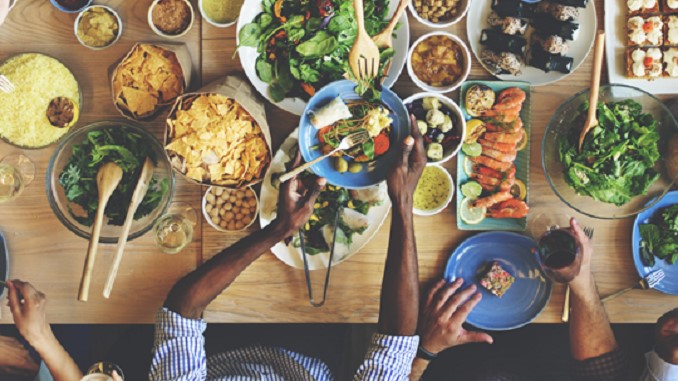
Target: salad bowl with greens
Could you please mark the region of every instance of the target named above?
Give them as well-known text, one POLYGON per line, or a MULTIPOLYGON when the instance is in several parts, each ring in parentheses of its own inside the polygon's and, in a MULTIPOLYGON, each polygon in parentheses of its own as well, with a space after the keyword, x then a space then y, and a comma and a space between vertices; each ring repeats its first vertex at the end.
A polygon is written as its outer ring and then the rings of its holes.
POLYGON ((542 144, 542 163, 546 177, 551 187, 561 200, 577 211, 595 218, 611 219, 631 217, 655 204, 668 192, 675 178, 669 174, 665 165, 666 143, 671 135, 678 134, 678 123, 665 105, 652 95, 634 87, 613 84, 601 86, 599 103, 596 107, 599 124, 588 133, 580 152, 578 148, 579 135, 585 121, 588 108, 588 89, 578 93, 559 107, 547 127, 542 144))
MULTIPOLYGON (((314 94, 328 83, 345 78, 350 71, 348 65, 348 55, 357 34, 352 0, 245 0, 238 22, 237 49, 242 65, 248 78, 262 95, 281 108, 297 115, 301 115, 307 102, 314 94)), ((394 48, 381 49, 380 72, 386 75, 382 85, 389 88, 398 78, 406 61, 409 41, 409 26, 404 13, 394 34, 394 48), (391 64, 387 74, 382 72, 387 63, 391 64)), ((376 35, 387 25, 398 4, 395 0, 364 1, 366 29, 370 35, 376 35)), ((361 84, 366 92, 370 86, 361 84)))

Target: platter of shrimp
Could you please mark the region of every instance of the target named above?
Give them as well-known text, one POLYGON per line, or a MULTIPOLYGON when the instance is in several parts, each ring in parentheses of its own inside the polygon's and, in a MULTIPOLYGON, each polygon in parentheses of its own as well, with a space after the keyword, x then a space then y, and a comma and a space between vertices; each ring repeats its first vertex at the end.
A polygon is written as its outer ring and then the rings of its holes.
POLYGON ((523 82, 491 81, 467 81, 462 86, 460 103, 467 127, 466 134, 458 160, 457 226, 461 230, 492 230, 523 231, 526 227, 526 218, 529 211, 528 194, 530 120, 530 84, 523 82))

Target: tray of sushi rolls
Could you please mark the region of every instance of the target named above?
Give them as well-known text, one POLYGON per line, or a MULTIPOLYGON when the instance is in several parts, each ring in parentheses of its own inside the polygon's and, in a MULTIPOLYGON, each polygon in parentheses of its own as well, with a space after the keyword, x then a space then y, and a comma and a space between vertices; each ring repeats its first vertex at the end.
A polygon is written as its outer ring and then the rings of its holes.
POLYGON ((518 0, 476 0, 472 2, 468 15, 467 33, 472 50, 484 68, 501 80, 529 82, 533 86, 544 85, 558 81, 576 70, 586 57, 593 44, 597 26, 594 0, 543 0, 535 3, 518 0))
POLYGON ((637 87, 650 93, 659 94, 675 93, 678 76, 678 0, 605 0, 605 19, 608 73, 612 83, 619 83, 637 87))

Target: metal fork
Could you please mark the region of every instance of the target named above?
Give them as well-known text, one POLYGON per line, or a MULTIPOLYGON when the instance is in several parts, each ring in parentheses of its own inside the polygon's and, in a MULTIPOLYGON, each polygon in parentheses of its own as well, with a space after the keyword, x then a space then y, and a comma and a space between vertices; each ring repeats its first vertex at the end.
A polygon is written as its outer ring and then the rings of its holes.
MULTIPOLYGON (((571 286, 567 285, 561 318, 561 321, 565 322, 569 322, 570 304, 570 287, 571 286)), ((594 234, 594 228, 585 226, 587 227, 583 227, 583 230, 586 236, 590 239, 592 239, 594 234)))
POLYGON ((15 87, 6 76, 2 75, 0 75, 0 90, 8 94, 11 93, 15 90, 15 87))
POLYGON ((654 288, 665 278, 665 274, 662 269, 658 269, 658 270, 651 272, 641 279, 639 281, 636 285, 623 289, 603 298, 601 301, 604 303, 626 293, 631 290, 636 289, 641 289, 645 290, 654 288))
POLYGON ((305 275, 310 304, 314 307, 319 307, 323 306, 326 300, 327 290, 329 283, 330 274, 333 261, 336 239, 337 230, 339 229, 338 224, 340 212, 340 209, 337 209, 334 221, 334 229, 328 264, 323 289, 323 296, 321 302, 316 302, 313 295, 312 285, 305 246, 305 242, 302 228, 299 231, 299 236, 304 264, 305 275))
POLYGON ((281 176, 279 179, 281 183, 285 182, 296 176, 312 166, 328 157, 333 155, 338 152, 347 150, 353 147, 365 143, 369 138, 368 131, 362 130, 351 134, 343 138, 338 147, 328 153, 300 166, 281 176))

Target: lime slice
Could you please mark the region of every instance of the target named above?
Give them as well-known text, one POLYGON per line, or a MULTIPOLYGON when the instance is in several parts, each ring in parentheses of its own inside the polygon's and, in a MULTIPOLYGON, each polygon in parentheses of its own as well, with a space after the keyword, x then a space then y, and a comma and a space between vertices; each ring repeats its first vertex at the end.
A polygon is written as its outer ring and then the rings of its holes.
POLYGON ((464 143, 475 143, 478 139, 485 131, 485 123, 478 119, 472 119, 466 122, 466 127, 464 143))
POLYGON ((464 171, 467 176, 471 176, 471 175, 473 171, 473 163, 468 157, 464 157, 463 166, 464 171))
POLYGON ((517 143, 517 151, 520 151, 526 148, 528 141, 528 137, 527 132, 524 132, 523 135, 522 139, 517 143))
POLYGON ((487 211, 485 207, 480 207, 476 208, 471 206, 472 199, 468 198, 464 198, 460 204, 459 213, 461 220, 466 223, 473 225, 482 222, 485 218, 487 211))
POLYGON ((527 195, 527 191, 525 183, 523 181, 516 179, 513 186, 511 187, 510 192, 514 197, 519 199, 524 201, 527 195))
POLYGON ((483 189, 482 188, 482 187, 478 182, 474 181, 469 181, 461 186, 461 193, 466 197, 470 199, 474 199, 478 198, 481 194, 483 189))
POLYGON ((482 152, 482 147, 479 143, 473 142, 475 143, 465 144, 462 145, 462 149, 463 153, 470 157, 475 157, 479 156, 482 152))

